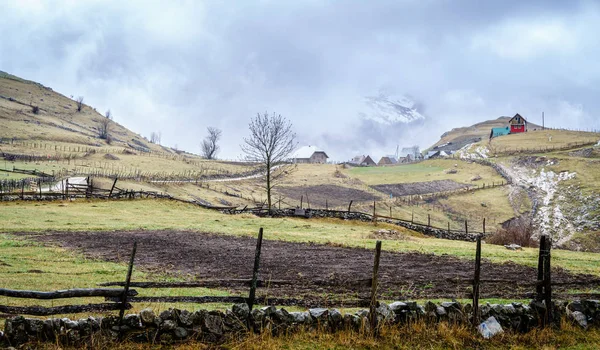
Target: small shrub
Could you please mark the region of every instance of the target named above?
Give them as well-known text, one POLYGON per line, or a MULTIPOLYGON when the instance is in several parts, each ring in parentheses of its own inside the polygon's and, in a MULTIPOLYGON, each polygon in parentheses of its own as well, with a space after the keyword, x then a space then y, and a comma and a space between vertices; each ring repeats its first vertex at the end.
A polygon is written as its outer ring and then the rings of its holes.
POLYGON ((32 106, 32 110, 33 114, 37 114, 35 115, 39 114, 39 107, 37 106, 32 106))
POLYGON ((537 240, 532 237, 533 233, 533 228, 532 221, 529 217, 521 216, 507 223, 506 226, 500 229, 495 233, 486 239, 487 243, 499 245, 505 245, 516 244, 525 247, 537 247, 539 243, 537 240))

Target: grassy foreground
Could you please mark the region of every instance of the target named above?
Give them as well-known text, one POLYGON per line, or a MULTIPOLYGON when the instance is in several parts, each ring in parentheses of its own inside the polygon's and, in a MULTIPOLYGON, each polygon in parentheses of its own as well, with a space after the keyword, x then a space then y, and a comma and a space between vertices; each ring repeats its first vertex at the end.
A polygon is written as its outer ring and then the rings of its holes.
MULTIPOLYGON (((352 222, 332 219, 324 220, 312 220, 289 218, 266 219, 248 215, 232 216, 186 204, 168 201, 143 200, 141 201, 120 201, 114 202, 92 201, 33 203, 16 202, 0 204, 0 220, 3 224, 0 232, 40 232, 49 230, 58 231, 148 230, 167 229, 197 231, 242 236, 255 236, 261 226, 265 228, 265 239, 342 245, 354 247, 373 248, 376 243, 371 234, 380 229, 394 229, 406 235, 403 240, 386 240, 383 245, 384 250, 403 252, 414 251, 423 253, 446 254, 462 258, 473 259, 475 248, 474 243, 444 240, 421 236, 399 227, 391 225, 352 222)), ((600 276, 600 254, 555 250, 553 254, 553 266, 560 267, 576 273, 587 273, 600 276)), ((526 248, 521 251, 510 251, 501 246, 485 245, 483 249, 483 258, 499 263, 511 261, 530 266, 537 266, 537 250, 526 248)))
MULTIPOLYGON (((483 339, 472 327, 461 325, 451 325, 445 322, 433 325, 419 322, 413 324, 384 328, 378 338, 352 331, 341 331, 333 334, 327 333, 306 331, 288 335, 272 336, 268 333, 247 335, 240 340, 227 342, 217 347, 224 349, 258 349, 262 350, 281 349, 418 349, 543 349, 547 350, 558 349, 597 349, 600 344, 600 332, 597 328, 585 331, 566 322, 563 323, 560 331, 548 329, 544 330, 534 330, 526 334, 506 332, 488 340, 483 339)), ((160 345, 136 344, 127 342, 119 344, 111 343, 106 343, 101 339, 95 339, 90 347, 98 349, 164 349, 168 348, 185 349, 207 349, 216 347, 196 342, 185 343, 178 345, 160 345)), ((51 344, 33 344, 42 349, 64 349, 64 347, 51 344)))

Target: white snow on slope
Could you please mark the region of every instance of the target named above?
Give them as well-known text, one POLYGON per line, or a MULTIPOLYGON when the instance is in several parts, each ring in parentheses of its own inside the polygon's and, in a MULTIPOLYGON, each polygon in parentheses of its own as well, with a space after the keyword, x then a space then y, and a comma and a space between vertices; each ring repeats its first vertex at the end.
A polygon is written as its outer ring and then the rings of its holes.
POLYGON ((392 125, 398 123, 409 123, 420 120, 424 120, 425 118, 422 114, 417 111, 415 101, 405 96, 395 96, 380 94, 377 96, 366 97, 365 100, 366 109, 358 114, 365 119, 371 120, 384 125, 392 125))

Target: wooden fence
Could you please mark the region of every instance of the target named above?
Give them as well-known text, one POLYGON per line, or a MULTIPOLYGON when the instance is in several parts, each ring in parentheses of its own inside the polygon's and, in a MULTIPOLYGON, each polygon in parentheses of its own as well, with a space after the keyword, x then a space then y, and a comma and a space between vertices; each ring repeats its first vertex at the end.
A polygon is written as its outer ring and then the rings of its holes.
MULTIPOLYGON (((104 297, 108 303, 51 307, 32 306, 20 307, 0 305, 0 312, 5 313, 4 317, 20 314, 43 316, 49 315, 120 310, 119 318, 122 322, 125 310, 132 308, 131 303, 144 302, 167 302, 212 303, 216 302, 231 303, 247 303, 251 311, 256 304, 277 305, 289 305, 304 306, 303 299, 256 297, 257 288, 275 288, 279 285, 294 285, 297 281, 264 281, 259 279, 261 252, 263 244, 263 229, 261 228, 258 235, 251 279, 225 280, 229 286, 236 285, 249 287, 248 296, 228 296, 224 297, 208 296, 156 296, 148 297, 138 296, 137 291, 130 288, 182 288, 205 287, 224 287, 224 280, 208 280, 192 282, 133 282, 131 278, 138 244, 134 242, 125 281, 102 283, 102 287, 121 285, 122 289, 103 288, 91 289, 76 289, 46 292, 0 289, 0 295, 13 298, 53 300, 66 298, 87 297, 104 297)), ((535 290, 535 299, 542 307, 544 313, 541 318, 541 326, 546 326, 554 322, 552 285, 557 285, 551 281, 551 243, 548 237, 542 236, 539 253, 538 278, 528 285, 535 290)), ((479 301, 481 296, 480 284, 515 283, 511 280, 487 280, 483 277, 486 271, 481 269, 482 249, 480 234, 476 242, 475 261, 472 280, 452 280, 457 283, 471 285, 471 291, 461 295, 457 293, 456 297, 465 296, 472 299, 473 313, 472 323, 477 326, 480 321, 479 301)), ((374 311, 379 305, 379 268, 382 245, 382 241, 376 241, 372 277, 368 280, 362 280, 355 284, 369 290, 370 297, 354 301, 357 306, 367 307, 371 310, 370 315, 371 329, 377 330, 377 318, 374 311)), ((570 281, 557 284, 573 286, 591 282, 587 281, 570 281)), ((330 283, 333 287, 336 282, 326 281, 313 281, 314 286, 330 283)), ((570 297, 577 297, 575 293, 570 297)))

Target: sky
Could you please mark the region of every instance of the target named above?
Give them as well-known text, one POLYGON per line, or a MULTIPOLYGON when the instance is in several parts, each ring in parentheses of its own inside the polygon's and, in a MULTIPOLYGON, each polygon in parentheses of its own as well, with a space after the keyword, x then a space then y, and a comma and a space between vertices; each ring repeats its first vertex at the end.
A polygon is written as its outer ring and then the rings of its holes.
POLYGON ((600 1, 445 0, 320 0, 194 1, 0 0, 0 70, 44 84, 67 96, 84 96, 85 102, 101 111, 110 109, 116 121, 148 138, 151 132, 161 132, 161 144, 197 153, 208 126, 223 130, 220 159, 240 159, 242 139, 248 135, 248 122, 258 113, 278 113, 292 122, 299 145, 315 145, 325 150, 333 161, 344 161, 357 154, 372 154, 375 158, 417 143, 423 149, 437 142, 443 131, 517 113, 539 124, 544 110, 548 126, 585 129, 600 128, 600 1), (360 114, 365 112, 365 97, 383 94, 410 97, 426 120, 410 124, 366 125, 360 114))

